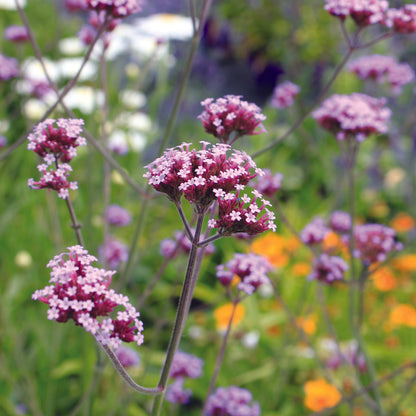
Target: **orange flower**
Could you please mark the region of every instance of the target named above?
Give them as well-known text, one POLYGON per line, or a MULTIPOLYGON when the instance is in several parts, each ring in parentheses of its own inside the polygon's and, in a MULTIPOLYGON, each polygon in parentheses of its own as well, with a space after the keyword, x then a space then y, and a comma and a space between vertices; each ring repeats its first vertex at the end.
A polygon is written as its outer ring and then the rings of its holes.
MULTIPOLYGON (((219 330, 225 330, 227 327, 231 318, 233 307, 233 303, 228 303, 219 307, 214 310, 214 315, 216 322, 216 328, 219 330)), ((245 308, 240 302, 236 307, 235 313, 234 314, 232 326, 234 326, 241 322, 243 318, 245 313, 245 308)))
POLYGON ((251 250, 256 254, 266 257, 273 266, 282 267, 286 266, 289 262, 289 258, 286 252, 288 246, 287 244, 287 240, 285 237, 272 233, 268 233, 263 236, 257 239, 253 242, 251 246, 251 250))
POLYGON ((411 272, 416 271, 416 254, 407 254, 395 258, 392 261, 393 266, 398 270, 404 272, 411 272))
POLYGON ((327 383, 325 379, 321 378, 316 380, 309 381, 305 383, 304 388, 306 396, 304 400, 304 405, 309 409, 313 411, 320 411, 326 408, 330 408, 338 404, 341 399, 341 395, 339 391, 331 384, 327 383))
POLYGON ((316 327, 317 319, 315 314, 311 314, 304 317, 300 317, 296 319, 296 323, 298 327, 302 328, 302 329, 305 333, 309 335, 313 335, 316 331, 316 327))
POLYGON ((399 213, 394 217, 390 223, 390 227, 391 227, 395 230, 400 233, 402 232, 406 232, 412 230, 415 226, 416 225, 415 221, 409 214, 405 213, 399 213))
POLYGON ((311 273, 311 267, 310 263, 304 262, 298 262, 294 264, 292 268, 292 272, 294 276, 306 276, 311 273))
POLYGON ((413 306, 406 304, 398 304, 390 313, 389 323, 393 326, 400 326, 402 325, 414 328, 416 328, 416 310, 413 306))
POLYGON ((380 291, 389 291, 393 289, 397 286, 396 278, 390 268, 386 267, 381 267, 375 271, 371 276, 372 280, 373 278, 374 286, 380 291))

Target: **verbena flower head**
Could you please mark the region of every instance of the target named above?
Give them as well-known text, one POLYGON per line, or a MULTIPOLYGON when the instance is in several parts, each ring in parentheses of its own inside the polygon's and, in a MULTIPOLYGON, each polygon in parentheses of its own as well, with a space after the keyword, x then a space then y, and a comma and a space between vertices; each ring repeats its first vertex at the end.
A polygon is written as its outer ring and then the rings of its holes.
POLYGON ((283 177, 281 173, 272 174, 269 169, 263 169, 264 175, 262 176, 257 176, 255 181, 250 184, 261 193, 267 197, 272 197, 275 193, 281 189, 281 185, 283 177))
POLYGON ((271 271, 272 267, 266 258, 252 253, 247 254, 237 253, 232 260, 228 261, 225 265, 220 265, 216 267, 216 274, 221 284, 226 287, 230 286, 235 276, 239 277, 238 289, 250 295, 262 285, 271 283, 266 274, 271 271))
POLYGON ((104 244, 100 246, 98 250, 100 259, 103 263, 107 264, 111 268, 118 268, 121 262, 126 262, 128 259, 128 247, 120 241, 114 237, 109 237, 104 244))
POLYGON ((319 217, 314 218, 309 224, 307 224, 301 232, 300 237, 303 243, 310 245, 320 243, 323 241, 329 230, 325 223, 323 219, 319 217))
POLYGON ((348 266, 345 261, 341 258, 337 256, 330 256, 326 253, 322 253, 319 257, 314 259, 313 269, 311 274, 308 275, 308 280, 317 280, 323 283, 330 284, 334 283, 334 282, 343 280, 344 276, 344 272, 348 270, 348 266))
POLYGON ((56 256, 46 266, 52 269, 50 281, 51 285, 37 291, 32 295, 32 299, 42 301, 50 306, 47 315, 49 320, 60 322, 74 321, 76 325, 82 326, 87 332, 91 332, 99 342, 105 345, 109 345, 115 349, 119 348, 122 342, 134 342, 138 345, 143 344, 143 324, 138 318, 140 314, 136 310, 130 303, 128 297, 117 293, 113 289, 109 289, 112 277, 115 272, 96 268, 91 265, 97 259, 89 253, 80 245, 67 248, 69 251, 56 256), (110 314, 114 312, 116 308, 118 309, 116 318, 111 318, 110 314))
POLYGON ((350 63, 349 68, 352 72, 356 73, 361 79, 372 79, 379 83, 385 80, 391 85, 395 93, 400 93, 402 86, 414 80, 415 74, 412 68, 407 63, 398 63, 394 57, 381 55, 375 55, 365 56, 357 59, 350 63))
POLYGON ((5 30, 4 34, 6 39, 17 43, 24 42, 28 40, 29 40, 29 33, 26 27, 22 26, 13 25, 9 25, 5 30))
POLYGON ((178 350, 175 354, 170 372, 170 377, 173 378, 184 378, 182 377, 196 378, 200 377, 202 373, 202 369, 204 361, 196 356, 178 350))
POLYGON ((19 74, 18 61, 14 58, 10 58, 0 54, 0 81, 7 81, 18 76, 19 74))
POLYGON ((220 142, 225 143, 232 142, 245 135, 256 135, 266 131, 262 123, 267 117, 261 113, 261 109, 256 104, 241 100, 241 96, 227 95, 214 101, 214 98, 208 98, 200 103, 206 108, 198 117, 202 121, 205 131, 217 138, 220 142))
POLYGON ((48 119, 35 126, 34 130, 28 137, 29 142, 27 148, 33 151, 43 158, 44 163, 38 164, 38 169, 43 175, 39 181, 35 182, 33 178, 28 180, 28 185, 33 189, 41 189, 46 188, 58 191, 59 197, 66 199, 68 196, 68 189, 77 189, 77 182, 68 182, 68 177, 73 168, 68 164, 77 154, 77 147, 86 144, 86 139, 80 136, 84 122, 82 119, 48 119))
POLYGON ((364 94, 356 93, 349 95, 342 95, 336 94, 330 97, 323 102, 320 108, 314 111, 312 115, 322 127, 334 133, 339 141, 349 137, 353 137, 360 142, 373 133, 386 133, 388 129, 387 124, 391 115, 391 110, 382 106, 387 102, 384 98, 377 99, 364 94))
POLYGON ((183 378, 177 378, 172 383, 168 385, 165 398, 171 403, 186 404, 188 403, 192 394, 192 390, 183 388, 184 380, 183 378))
POLYGON ((140 357, 136 350, 133 349, 122 345, 122 346, 118 348, 114 351, 117 357, 121 364, 125 367, 131 367, 139 365, 140 361, 140 357))
POLYGON ((270 229, 275 229, 274 221, 274 214, 266 208, 270 203, 262 198, 261 194, 257 191, 253 192, 253 198, 248 197, 246 193, 242 195, 245 185, 258 174, 262 175, 263 171, 259 169, 249 155, 242 151, 234 150, 231 156, 226 154, 230 149, 229 145, 220 143, 212 146, 208 142, 203 142, 203 150, 190 150, 190 144, 184 143, 178 147, 167 150, 164 155, 145 167, 149 170, 143 176, 147 178, 150 185, 159 192, 166 193, 169 198, 179 205, 182 195, 193 205, 198 213, 204 213, 214 200, 218 200, 219 206, 218 220, 213 219, 209 223, 209 227, 218 228, 219 232, 225 235, 240 232, 246 232, 252 235, 270 229), (256 200, 261 201, 261 207, 257 206, 256 200))
POLYGON ((406 34, 412 33, 416 32, 416 4, 408 4, 398 9, 392 8, 387 11, 384 23, 387 27, 392 28, 396 32, 406 34))
POLYGON ((334 211, 331 215, 329 222, 329 224, 332 230, 339 233, 345 233, 349 231, 351 227, 352 223, 351 216, 347 213, 343 211, 334 211))
POLYGON ((68 11, 72 12, 76 12, 78 11, 87 9, 87 0, 65 0, 64 2, 64 6, 68 11))
POLYGON ((256 402, 252 402, 252 395, 250 391, 234 386, 226 388, 217 388, 215 392, 208 399, 206 412, 205 416, 259 416, 261 412, 260 405, 256 402))
POLYGON ((345 364, 348 364, 359 369, 359 371, 363 373, 367 371, 366 361, 363 353, 359 353, 358 348, 357 342, 354 340, 349 342, 346 346, 341 346, 341 349, 334 346, 332 353, 326 361, 326 366, 331 369, 335 370, 345 364))
MULTIPOLYGON (((186 254, 190 252, 192 245, 189 239, 186 234, 182 231, 174 231, 174 239, 170 239, 168 238, 161 241, 160 248, 160 254, 167 258, 173 259, 178 255, 182 253, 186 254)), ((212 255, 215 251, 215 246, 210 243, 205 247, 204 255, 212 255)), ((192 234, 196 230, 191 229, 192 234)))
POLYGON ((144 4, 144 0, 86 0, 87 7, 91 9, 99 11, 104 10, 111 15, 116 18, 126 17, 134 13, 140 12, 142 9, 144 4))
POLYGON ((297 85, 289 81, 288 81, 278 84, 273 91, 273 95, 271 99, 271 105, 276 108, 283 109, 292 106, 294 102, 294 98, 297 96, 300 91, 300 87, 297 85))
POLYGON ((352 18, 358 26, 366 26, 382 22, 389 5, 387 0, 326 0, 326 4, 324 8, 331 14, 343 20, 348 16, 352 18))
POLYGON ((130 224, 132 219, 131 214, 127 210, 116 204, 115 204, 108 206, 108 207, 106 211, 106 219, 109 224, 121 227, 126 226, 130 224))
MULTIPOLYGON (((396 232, 392 228, 379 224, 366 224, 354 227, 354 249, 353 256, 361 259, 364 264, 368 265, 386 260, 387 254, 393 251, 397 251, 402 249, 402 244, 395 241, 396 232)), ((349 235, 345 235, 344 240, 347 244, 349 240, 349 235)))

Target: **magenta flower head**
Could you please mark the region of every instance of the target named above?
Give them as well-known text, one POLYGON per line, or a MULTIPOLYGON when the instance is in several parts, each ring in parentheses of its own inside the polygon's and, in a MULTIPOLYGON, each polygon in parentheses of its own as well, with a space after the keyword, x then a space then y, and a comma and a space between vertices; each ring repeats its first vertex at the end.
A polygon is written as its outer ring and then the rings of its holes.
MULTIPOLYGON (((184 253, 186 254, 190 252, 192 245, 187 235, 182 231, 174 231, 174 239, 165 239, 161 241, 160 248, 160 254, 165 257, 172 259, 178 256, 179 254, 184 253)), ((215 251, 215 246, 210 243, 205 247, 204 255, 212 255, 215 251)), ((191 233, 193 234, 195 230, 191 228, 191 233)))
POLYGON ((128 250, 127 246, 114 237, 109 237, 104 244, 100 246, 98 250, 100 259, 103 263, 107 264, 111 268, 118 268, 119 264, 128 260, 128 250))
POLYGON ((33 189, 41 189, 46 188, 58 191, 59 197, 66 199, 69 194, 68 189, 77 189, 77 182, 68 182, 68 177, 73 168, 68 164, 77 154, 77 146, 86 145, 86 139, 80 136, 84 122, 82 119, 60 119, 57 121, 53 119, 48 119, 35 126, 34 130, 28 137, 29 142, 27 148, 33 151, 43 158, 44 163, 38 164, 38 170, 44 174, 39 181, 35 182, 33 178, 28 180, 29 187, 33 189))
POLYGON ((326 4, 324 8, 331 14, 343 20, 349 15, 357 25, 362 27, 382 22, 389 5, 388 0, 326 0, 326 4))
POLYGON ((134 13, 140 12, 142 9, 144 4, 144 0, 86 0, 87 7, 93 10, 100 11, 104 10, 110 15, 116 18, 121 18, 126 17, 134 13))
POLYGON ((138 353, 133 349, 122 345, 122 346, 118 348, 114 351, 117 357, 121 364, 125 367, 131 367, 136 366, 140 364, 140 357, 138 353))
POLYGON ((184 386, 184 378, 178 378, 173 381, 173 383, 169 384, 167 388, 165 399, 171 403, 186 404, 189 402, 192 392, 190 389, 184 389, 183 384, 184 386))
POLYGON ((32 295, 32 299, 41 301, 49 305, 48 319, 63 323, 73 319, 76 325, 81 326, 96 337, 97 341, 105 345, 109 345, 115 349, 119 348, 122 342, 134 342, 138 345, 143 344, 143 324, 138 318, 140 314, 130 303, 128 297, 117 293, 113 289, 109 289, 114 272, 96 268, 91 265, 97 259, 81 246, 68 247, 68 251, 54 257, 46 266, 52 269, 50 281, 51 285, 37 291, 32 295), (117 308, 118 309, 116 319, 109 316, 117 308))
POLYGON ((19 74, 18 61, 14 58, 10 58, 0 54, 0 81, 7 81, 18 76, 19 74))
MULTIPOLYGON (((395 241, 396 231, 386 226, 379 224, 366 224, 354 227, 354 242, 355 248, 353 254, 354 257, 360 258, 365 265, 369 265, 378 262, 386 261, 387 254, 393 251, 398 251, 402 249, 402 244, 395 241)), ((344 238, 344 242, 349 243, 349 237, 347 234, 344 238)))
POLYGON ((343 211, 334 211, 331 215, 329 222, 329 224, 332 230, 339 233, 346 233, 350 230, 352 223, 351 216, 347 213, 343 211))
POLYGON ((120 227, 126 226, 130 224, 132 219, 131 214, 125 209, 118 205, 114 204, 109 206, 108 207, 106 211, 106 219, 109 224, 120 227))
POLYGON ((412 68, 406 63, 399 64, 394 57, 381 55, 372 55, 359 58, 350 63, 349 68, 352 72, 356 73, 361 79, 372 79, 379 83, 385 80, 392 86, 394 93, 400 93, 402 86, 414 80, 415 74, 412 68))
POLYGON ((237 253, 232 260, 228 261, 225 265, 220 265, 216 267, 216 273, 217 277, 223 286, 229 287, 235 275, 241 280, 238 284, 238 289, 249 295, 253 294, 261 285, 270 283, 270 281, 266 274, 273 269, 270 264, 264 257, 250 253, 248 254, 237 253))
POLYGON ((208 399, 206 413, 204 416, 260 416, 261 410, 257 402, 252 402, 252 395, 250 391, 235 386, 231 386, 227 388, 217 388, 214 394, 211 395, 208 399))
POLYGON ((387 102, 384 98, 377 99, 364 94, 356 93, 349 95, 342 95, 336 94, 330 97, 323 102, 320 108, 314 111, 312 115, 322 127, 330 131, 335 134, 338 140, 343 140, 349 137, 354 137, 359 143, 373 133, 386 133, 388 129, 387 124, 391 115, 391 110, 382 106, 387 102))
POLYGON ((65 0, 64 2, 64 6, 68 11, 73 12, 81 11, 87 9, 87 0, 65 0))
POLYGON ((300 87, 297 85, 289 81, 287 81, 280 84, 278 84, 273 91, 273 95, 271 99, 271 103, 272 107, 279 109, 283 109, 292 106, 294 102, 294 98, 297 96, 300 91, 300 87))
POLYGON ((182 377, 196 378, 200 377, 202 373, 202 368, 204 363, 203 360, 194 355, 189 354, 178 350, 175 354, 170 372, 170 377, 173 378, 184 378, 182 377))
POLYGON ((344 272, 348 270, 348 266, 345 261, 341 258, 337 256, 330 256, 326 253, 322 253, 319 257, 314 259, 313 269, 306 279, 311 280, 317 280, 323 283, 330 284, 334 283, 334 282, 343 280, 344 276, 344 272))
POLYGON ((387 11, 384 23, 388 28, 392 28, 396 32, 404 34, 416 33, 416 4, 408 4, 398 9, 392 8, 387 11))
POLYGON ((239 138, 245 135, 256 135, 266 131, 262 123, 267 117, 261 113, 261 109, 253 103, 241 100, 241 96, 227 95, 214 101, 214 98, 208 98, 200 103, 206 108, 198 117, 202 121, 205 131, 218 139, 221 143, 232 143, 239 138))
POLYGON ((23 26, 11 25, 6 28, 4 34, 6 39, 17 43, 24 42, 28 40, 29 40, 29 33, 27 29, 23 26))
POLYGON ((304 227, 300 234, 300 238, 303 243, 308 245, 312 245, 317 244, 322 242, 329 231, 328 227, 326 225, 324 220, 320 217, 316 217, 308 224, 304 227))
POLYGON ((254 187, 262 194, 269 198, 273 196, 276 192, 280 190, 283 177, 281 173, 272 174, 269 169, 263 169, 264 175, 262 176, 257 176, 255 181, 251 182, 250 185, 254 187))

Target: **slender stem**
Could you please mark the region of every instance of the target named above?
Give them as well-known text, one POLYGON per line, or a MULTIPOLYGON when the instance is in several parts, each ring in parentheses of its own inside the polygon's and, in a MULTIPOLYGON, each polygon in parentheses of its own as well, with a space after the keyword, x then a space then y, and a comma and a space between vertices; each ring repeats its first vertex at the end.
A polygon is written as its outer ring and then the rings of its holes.
POLYGON ((329 81, 327 83, 309 109, 303 114, 299 118, 285 133, 278 138, 274 140, 262 149, 254 153, 251 157, 255 158, 266 152, 284 140, 298 128, 310 114, 316 106, 318 106, 324 98, 334 82, 337 77, 346 64, 355 49, 350 47, 342 60, 335 70, 329 81))
POLYGON ((232 324, 237 306, 240 300, 238 296, 237 296, 233 303, 233 306, 230 318, 227 327, 226 331, 223 337, 220 349, 216 359, 214 370, 209 385, 204 404, 201 414, 201 416, 204 416, 206 411, 207 406, 209 397, 212 393, 214 389, 219 372, 221 368, 225 352, 226 346, 228 341, 232 326, 232 324))
POLYGON ((217 233, 215 235, 201 241, 197 244, 198 247, 202 247, 223 237, 224 237, 224 235, 217 233))
MULTIPOLYGON (((189 256, 188 264, 180 297, 175 321, 170 340, 160 378, 158 385, 163 392, 165 391, 173 359, 178 347, 182 334, 185 321, 189 311, 190 303, 193 294, 194 282, 197 278, 197 274, 195 273, 195 267, 197 255, 199 249, 193 244, 189 256)), ((152 416, 159 416, 163 404, 164 394, 161 394, 155 398, 153 405, 152 416)), ((196 228, 193 243, 199 241, 205 214, 198 214, 196 228)))
POLYGON ((159 157, 166 147, 173 129, 182 99, 190 74, 193 62, 199 43, 204 25, 213 0, 205 0, 199 20, 198 30, 194 32, 188 57, 185 66, 184 72, 182 76, 173 106, 161 144, 159 152, 159 157))
POLYGON ((143 394, 153 396, 162 394, 162 390, 159 386, 155 388, 149 388, 143 387, 134 382, 134 381, 126 371, 123 366, 118 359, 116 355, 109 346, 100 344, 113 364, 116 370, 127 384, 136 391, 143 394))
POLYGON ((76 215, 69 197, 69 195, 65 200, 68 208, 72 223, 72 228, 73 228, 76 235, 76 238, 79 245, 84 246, 81 230, 82 225, 77 221, 76 215))
POLYGON ((401 393, 391 411, 388 412, 389 416, 396 416, 398 413, 406 398, 412 391, 412 387, 416 382, 416 374, 413 375, 413 376, 405 385, 401 390, 401 393))
POLYGON ((190 241, 192 242, 193 240, 192 232, 189 224, 184 213, 180 202, 175 202, 175 205, 177 209, 183 224, 184 225, 186 234, 190 241))

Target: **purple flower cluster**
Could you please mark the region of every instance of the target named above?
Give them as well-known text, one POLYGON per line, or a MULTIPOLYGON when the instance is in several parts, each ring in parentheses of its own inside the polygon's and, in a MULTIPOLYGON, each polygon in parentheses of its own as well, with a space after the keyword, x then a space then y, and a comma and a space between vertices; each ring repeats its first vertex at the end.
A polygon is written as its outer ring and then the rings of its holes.
POLYGON ((141 11, 144 4, 144 0, 86 0, 87 7, 94 10, 100 11, 105 10, 109 14, 116 18, 126 17, 130 15, 141 11))
POLYGON ((28 185, 33 189, 41 189, 46 188, 58 191, 59 197, 65 199, 69 196, 68 188, 73 189, 77 189, 77 182, 68 182, 68 177, 73 168, 68 164, 77 154, 77 146, 87 145, 85 138, 79 136, 82 130, 82 126, 85 122, 81 119, 58 119, 58 121, 52 119, 48 119, 35 126, 34 130, 28 137, 29 142, 27 148, 33 151, 43 158, 44 163, 38 164, 38 170, 44 174, 39 181, 35 182, 33 178, 28 180, 28 185), (53 165, 56 169, 51 169, 53 165), (57 127, 53 126, 56 122, 57 127))
POLYGON ((304 227, 300 234, 301 241, 305 244, 310 245, 318 244, 322 242, 329 231, 329 230, 323 219, 319 217, 316 217, 309 223, 304 227))
POLYGON ((19 74, 18 61, 14 58, 10 58, 0 54, 0 80, 5 81, 7 81, 18 76, 19 74))
POLYGON ((65 0, 64 2, 64 6, 68 11, 72 12, 76 12, 78 11, 87 9, 87 0, 65 0))
POLYGON ((330 131, 335 134, 338 140, 343 140, 349 137, 353 137, 360 142, 373 133, 386 133, 388 129, 386 124, 390 118, 391 114, 391 110, 383 107, 386 101, 385 99, 377 99, 364 94, 356 93, 349 95, 342 95, 336 94, 330 97, 323 102, 320 108, 314 111, 312 115, 322 127, 330 131))
POLYGON ((117 357, 121 364, 125 367, 130 367, 137 366, 140 362, 140 357, 138 353, 133 349, 125 346, 121 346, 115 350, 115 353, 117 357))
POLYGON ((341 258, 337 256, 330 256, 326 253, 322 253, 319 257, 314 259, 313 268, 312 272, 307 276, 308 280, 317 280, 327 284, 331 284, 337 281, 343 280, 344 272, 348 270, 348 266, 345 261, 341 258))
POLYGON ((258 191, 267 197, 272 197, 275 193, 281 189, 281 183, 284 176, 280 173, 272 174, 269 169, 263 169, 264 175, 262 176, 257 176, 255 181, 249 184, 252 186, 258 191))
POLYGON ((205 131, 217 138, 220 142, 225 143, 232 142, 245 135, 256 135, 266 131, 261 123, 267 118, 261 113, 261 109, 253 103, 248 103, 247 101, 241 100, 241 96, 227 95, 214 101, 214 98, 208 98, 201 102, 206 109, 198 116, 202 121, 205 131), (234 137, 230 136, 234 133, 234 137))
MULTIPOLYGON (((165 257, 172 259, 181 253, 185 253, 186 254, 190 252, 192 246, 191 242, 187 236, 183 231, 174 231, 174 239, 165 239, 161 241, 160 248, 160 254, 165 257)), ((215 251, 215 246, 210 243, 205 248, 204 255, 212 255, 215 251)), ((194 229, 191 229, 191 232, 194 232, 194 229)))
POLYGON ((329 224, 332 230, 338 233, 345 233, 349 232, 350 228, 351 228, 352 222, 351 216, 347 213, 343 211, 337 210, 332 213, 330 217, 329 224))
POLYGON ((102 262, 106 264, 111 268, 118 268, 119 264, 128 260, 128 250, 127 246, 114 237, 109 237, 102 246, 99 247, 99 257, 102 262))
POLYGON ((335 370, 342 366, 342 365, 346 363, 350 365, 359 369, 359 371, 363 373, 367 371, 367 367, 365 357, 363 353, 358 353, 358 347, 356 341, 351 341, 340 351, 338 351, 338 347, 326 361, 326 364, 328 368, 335 370))
POLYGON ((125 209, 118 205, 114 204, 109 206, 108 207, 106 211, 106 219, 109 224, 114 225, 120 227, 126 226, 130 224, 132 219, 131 214, 125 209))
POLYGON ((206 412, 205 416, 259 416, 261 412, 258 402, 252 402, 252 394, 248 390, 236 387, 237 386, 231 386, 227 388, 217 388, 214 394, 211 395, 208 399, 206 412))
MULTIPOLYGON (((360 258, 364 264, 368 265, 386 260, 387 254, 393 251, 398 251, 402 249, 402 244, 395 241, 396 232, 392 228, 379 224, 366 224, 354 227, 354 242, 355 248, 353 253, 354 257, 360 258)), ((345 235, 344 240, 347 244, 349 240, 349 235, 345 235)))
POLYGON ((13 25, 9 25, 5 30, 4 34, 6 39, 17 43, 24 42, 28 40, 29 40, 29 33, 26 27, 22 26, 13 25))
POLYGON ((209 142, 203 142, 203 149, 198 151, 189 149, 190 144, 184 143, 178 147, 167 150, 164 155, 147 166, 148 171, 143 176, 148 179, 148 183, 156 190, 165 194, 178 205, 183 194, 198 212, 203 214, 215 199, 219 204, 218 220, 213 219, 209 223, 209 228, 218 228, 220 233, 226 235, 239 232, 246 232, 252 235, 271 229, 275 230, 274 214, 265 207, 271 204, 262 198, 260 192, 254 191, 254 199, 249 198, 246 194, 240 196, 246 185, 258 174, 263 174, 262 170, 257 168, 253 160, 243 151, 234 150, 231 156, 227 156, 230 146, 222 143, 214 145, 210 148, 209 142), (263 202, 260 208, 256 203, 257 199, 263 202), (263 215, 257 220, 257 216, 264 211, 263 215), (236 190, 236 194, 231 192, 236 190))
POLYGON ((396 32, 405 34, 414 33, 416 32, 416 4, 408 4, 398 9, 392 8, 387 11, 384 23, 387 27, 392 28, 396 32))
POLYGON ((354 72, 362 79, 373 79, 379 83, 386 79, 388 83, 392 86, 395 93, 400 93, 402 86, 414 80, 415 74, 412 68, 408 64, 404 63, 400 64, 394 57, 381 55, 377 55, 365 56, 357 59, 350 63, 349 68, 352 72, 354 72))
POLYGON ((223 286, 228 287, 230 286, 235 276, 239 277, 238 289, 250 295, 254 293, 261 285, 270 283, 270 281, 266 274, 273 268, 268 261, 264 257, 251 253, 247 254, 237 253, 232 260, 228 261, 225 265, 218 265, 216 268, 216 275, 223 286))
POLYGON ((378 23, 382 23, 385 17, 385 14, 388 9, 389 5, 387 0, 326 0, 326 4, 324 8, 331 14, 343 20, 348 16, 350 16, 358 26, 366 26, 378 23))
POLYGON ((178 350, 175 354, 169 376, 175 380, 169 385, 166 394, 166 399, 170 402, 184 404, 188 403, 193 391, 189 389, 184 390, 183 385, 186 377, 195 379, 201 376, 202 372, 203 360, 195 356, 178 350))
POLYGON ((297 85, 289 81, 278 84, 275 88, 271 100, 271 105, 276 108, 283 109, 292 106, 294 102, 294 98, 297 96, 300 91, 300 87, 297 85))
POLYGON ((101 344, 107 344, 116 349, 124 342, 134 342, 141 346, 143 342, 143 324, 138 318, 140 314, 130 303, 128 297, 117 293, 112 289, 108 289, 115 272, 97 268, 90 265, 97 259, 93 256, 89 255, 87 250, 80 246, 68 247, 68 251, 54 257, 46 266, 52 269, 49 282, 53 283, 40 290, 36 290, 32 296, 33 300, 39 300, 49 305, 49 309, 47 315, 49 320, 54 320, 58 322, 66 322, 71 319, 78 325, 83 327, 87 332, 91 332, 101 344), (115 319, 108 316, 119 306, 125 310, 119 310, 115 319), (67 255, 69 260, 64 260, 67 255))

